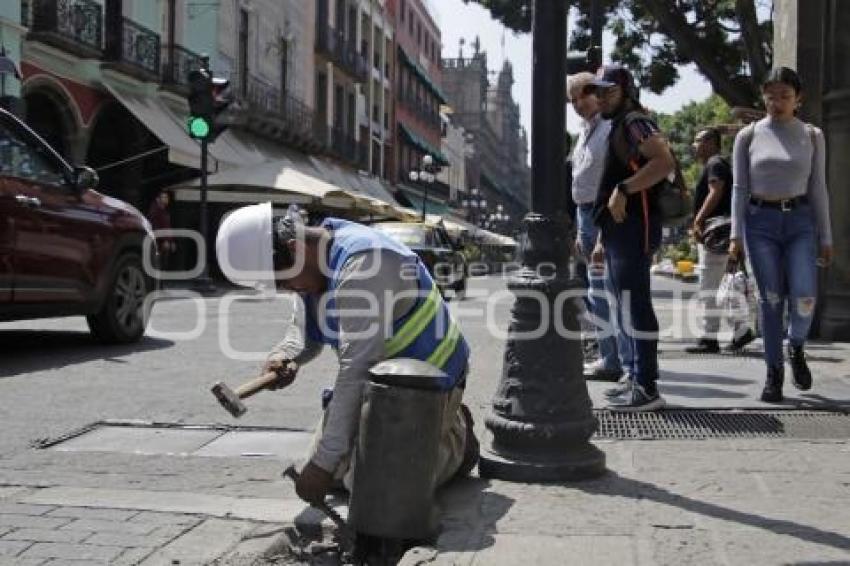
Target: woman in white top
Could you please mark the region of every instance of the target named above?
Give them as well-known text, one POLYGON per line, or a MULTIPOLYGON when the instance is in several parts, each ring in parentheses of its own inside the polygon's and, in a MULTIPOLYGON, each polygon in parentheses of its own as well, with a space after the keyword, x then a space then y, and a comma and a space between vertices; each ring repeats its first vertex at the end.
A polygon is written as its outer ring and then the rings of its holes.
POLYGON ((767 117, 743 129, 736 138, 733 153, 733 212, 730 256, 740 257, 744 239, 759 291, 767 377, 761 400, 776 403, 783 401, 784 362, 782 349, 783 333, 783 313, 788 310, 788 349, 794 384, 798 389, 809 390, 813 379, 805 361, 804 346, 813 319, 817 290, 817 266, 827 266, 832 260, 832 241, 825 174, 825 140, 821 130, 798 119, 795 114, 801 103, 802 85, 797 73, 785 66, 771 71, 762 88, 767 117))

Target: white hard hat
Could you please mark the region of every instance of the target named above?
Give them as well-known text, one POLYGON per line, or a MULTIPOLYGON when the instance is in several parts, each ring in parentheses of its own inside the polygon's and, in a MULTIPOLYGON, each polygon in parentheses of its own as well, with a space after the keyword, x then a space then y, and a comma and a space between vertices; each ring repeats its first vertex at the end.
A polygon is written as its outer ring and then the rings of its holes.
POLYGON ((273 292, 275 288, 273 256, 272 213, 271 202, 242 207, 232 212, 225 217, 219 228, 216 240, 216 252, 219 265, 224 275, 235 284, 273 292))

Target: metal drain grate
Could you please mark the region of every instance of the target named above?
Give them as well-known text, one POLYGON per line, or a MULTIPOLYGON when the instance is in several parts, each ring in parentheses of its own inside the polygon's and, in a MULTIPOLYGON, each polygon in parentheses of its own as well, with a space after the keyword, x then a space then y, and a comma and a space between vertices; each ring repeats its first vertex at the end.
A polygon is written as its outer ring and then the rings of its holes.
POLYGON ((669 410, 653 413, 623 413, 606 410, 594 410, 599 423, 598 430, 594 438, 618 440, 653 440, 743 438, 850 439, 850 413, 818 411, 780 410, 773 411, 753 410, 742 411, 722 410, 669 410))

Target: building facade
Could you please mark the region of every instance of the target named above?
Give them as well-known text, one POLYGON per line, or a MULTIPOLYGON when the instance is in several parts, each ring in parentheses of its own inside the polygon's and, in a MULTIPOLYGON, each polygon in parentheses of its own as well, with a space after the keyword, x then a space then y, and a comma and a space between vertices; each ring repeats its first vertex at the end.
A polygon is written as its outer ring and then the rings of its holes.
POLYGON ((424 155, 430 155, 437 167, 445 168, 450 164, 441 151, 441 131, 440 106, 447 101, 443 93, 440 61, 441 45, 441 33, 426 3, 421 0, 387 0, 387 10, 395 26, 394 55, 396 59, 393 80, 395 107, 393 130, 394 148, 394 168, 390 177, 397 184, 411 206, 415 203, 417 208, 425 207, 428 213, 446 214, 449 197, 448 186, 438 180, 430 184, 410 181, 410 172, 421 170, 424 155))
POLYGON ((504 212, 512 219, 510 224, 499 226, 502 232, 512 232, 530 207, 530 170, 528 166, 528 136, 520 124, 519 108, 512 96, 513 77, 511 63, 505 62, 494 84, 490 84, 486 52, 480 50, 479 41, 473 42, 471 56, 465 57, 461 48, 458 58, 447 58, 442 60, 444 88, 457 123, 463 127, 469 135, 473 147, 467 158, 466 171, 468 187, 479 190, 488 206, 484 216, 492 214, 501 203, 504 212))
POLYGON ((452 115, 447 107, 443 107, 441 114, 442 131, 441 150, 449 163, 447 167, 442 168, 436 179, 449 187, 449 202, 453 204, 459 203, 466 197, 467 191, 466 166, 467 155, 470 149, 465 130, 454 122, 452 115))
POLYGON ((850 35, 846 31, 850 25, 850 5, 840 0, 780 0, 776 2, 774 41, 775 63, 793 68, 799 72, 805 92, 800 117, 824 129, 827 143, 827 181, 829 192, 835 255, 834 265, 827 270, 820 270, 820 289, 815 331, 823 338, 834 340, 850 340, 850 240, 847 236, 850 213, 850 196, 845 189, 846 180, 850 174, 850 60, 847 56, 850 51, 850 35))
MULTIPOLYGON (((5 2, 0 7, 0 57, 6 57, 19 72, 21 59, 21 50, 26 28, 21 25, 21 10, 22 6, 20 2, 5 2)), ((14 72, 6 72, 0 71, 0 106, 16 113, 20 113, 21 109, 20 105, 21 77, 14 72)))

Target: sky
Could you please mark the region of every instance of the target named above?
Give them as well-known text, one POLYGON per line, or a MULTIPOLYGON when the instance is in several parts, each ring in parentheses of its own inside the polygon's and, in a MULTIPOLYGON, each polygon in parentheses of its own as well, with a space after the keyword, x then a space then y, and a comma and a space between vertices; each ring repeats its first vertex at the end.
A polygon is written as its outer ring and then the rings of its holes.
MULTIPOLYGON (((477 34, 480 38, 482 49, 487 52, 489 69, 499 71, 506 57, 512 62, 515 81, 513 94, 521 109, 521 122, 530 135, 531 125, 531 34, 515 35, 493 19, 488 11, 476 3, 465 4, 462 0, 427 0, 441 28, 443 49, 442 56, 456 58, 458 54, 460 37, 465 39, 464 56, 469 56, 472 51, 470 45, 477 34), (501 43, 504 36, 504 49, 501 43)), ((702 101, 711 94, 711 86, 696 70, 695 66, 691 65, 680 69, 680 81, 673 87, 668 89, 660 96, 645 92, 641 92, 641 103, 658 112, 672 113, 693 100, 702 101)), ((567 129, 573 133, 578 131, 579 117, 568 106, 567 129)), ((607 31, 603 39, 603 49, 606 54, 612 50, 614 37, 607 31)))

